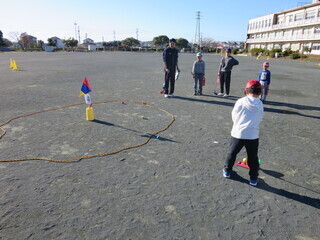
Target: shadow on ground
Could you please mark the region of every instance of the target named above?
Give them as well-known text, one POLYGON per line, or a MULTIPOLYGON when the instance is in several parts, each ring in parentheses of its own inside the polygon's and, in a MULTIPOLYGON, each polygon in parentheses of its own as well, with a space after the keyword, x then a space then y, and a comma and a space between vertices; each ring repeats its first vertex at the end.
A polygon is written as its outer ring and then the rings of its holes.
MULTIPOLYGON (((320 199, 310 197, 290 192, 286 190, 273 187, 267 184, 264 180, 260 179, 259 178, 259 182, 257 188, 268 192, 273 193, 278 195, 310 206, 315 208, 320 209, 320 199)), ((243 183, 248 184, 248 180, 238 175, 236 171, 233 171, 230 179, 236 181, 243 183)), ((280 179, 280 176, 284 176, 283 174, 268 170, 261 170, 272 176, 273 174, 276 178, 280 179)), ((303 187, 293 183, 291 183, 297 186, 301 187, 303 187)), ((287 180, 281 179, 282 180, 288 182, 287 180)), ((315 192, 315 191, 308 189, 309 190, 315 192)))
MULTIPOLYGON (((276 108, 267 107, 268 105, 275 106, 294 108, 294 109, 303 110, 320 111, 320 107, 302 105, 286 103, 278 102, 272 102, 268 101, 264 103, 264 111, 266 112, 270 112, 282 114, 295 115, 311 118, 320 119, 320 113, 315 115, 310 115, 302 113, 295 111, 288 110, 276 108)), ((183 100, 187 101, 196 102, 200 102, 210 104, 215 104, 229 107, 233 107, 234 106, 234 102, 240 98, 235 96, 230 96, 227 98, 222 98, 225 100, 232 100, 232 102, 225 102, 213 100, 209 100, 197 98, 184 97, 180 96, 176 96, 175 99, 183 100)), ((214 96, 212 95, 204 95, 202 96, 211 97, 217 99, 221 99, 221 97, 214 96)))

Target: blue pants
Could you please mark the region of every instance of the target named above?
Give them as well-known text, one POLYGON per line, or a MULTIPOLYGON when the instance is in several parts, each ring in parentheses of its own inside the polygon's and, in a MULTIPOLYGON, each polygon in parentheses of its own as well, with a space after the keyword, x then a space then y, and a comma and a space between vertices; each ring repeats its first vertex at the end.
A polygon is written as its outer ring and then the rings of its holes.
POLYGON ((198 90, 197 86, 199 82, 199 93, 202 94, 202 80, 204 76, 204 74, 202 73, 195 73, 194 78, 194 92, 196 93, 198 92, 197 88, 198 90))

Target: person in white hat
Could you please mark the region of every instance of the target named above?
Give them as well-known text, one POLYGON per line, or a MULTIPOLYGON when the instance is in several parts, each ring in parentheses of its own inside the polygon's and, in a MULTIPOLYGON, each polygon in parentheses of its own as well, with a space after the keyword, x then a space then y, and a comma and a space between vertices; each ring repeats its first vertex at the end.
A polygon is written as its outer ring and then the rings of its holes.
POLYGON ((194 78, 194 95, 198 95, 196 94, 202 95, 203 83, 203 82, 205 75, 205 63, 202 59, 202 53, 200 52, 198 52, 196 56, 197 56, 197 60, 193 63, 192 71, 191 72, 194 78), (199 89, 198 87, 199 84, 199 89))

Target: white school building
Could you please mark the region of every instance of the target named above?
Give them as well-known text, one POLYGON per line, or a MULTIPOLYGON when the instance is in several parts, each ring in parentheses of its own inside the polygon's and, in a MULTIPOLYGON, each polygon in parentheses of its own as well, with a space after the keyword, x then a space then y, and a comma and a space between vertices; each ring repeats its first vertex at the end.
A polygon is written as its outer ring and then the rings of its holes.
POLYGON ((294 51, 299 50, 301 53, 307 47, 311 50, 311 54, 320 54, 320 0, 313 0, 313 2, 309 4, 291 9, 252 19, 249 20, 247 34, 246 45, 246 49, 250 51, 253 48, 259 48, 272 50, 273 49, 279 48, 283 50, 289 48, 294 51))

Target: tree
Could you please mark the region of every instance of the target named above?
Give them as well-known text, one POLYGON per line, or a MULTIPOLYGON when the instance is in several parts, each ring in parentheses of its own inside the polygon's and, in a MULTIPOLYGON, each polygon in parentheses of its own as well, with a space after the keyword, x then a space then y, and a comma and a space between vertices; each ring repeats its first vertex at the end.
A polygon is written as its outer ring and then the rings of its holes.
POLYGON ((0 47, 5 46, 6 46, 3 38, 3 34, 1 30, 0 31, 0 47))
POLYGON ((121 42, 122 44, 122 45, 130 47, 136 46, 140 46, 140 44, 139 40, 136 39, 131 37, 132 38, 127 38, 121 42))
POLYGON ((110 46, 114 47, 117 47, 121 45, 121 41, 112 41, 108 42, 103 42, 103 46, 104 46, 107 47, 105 46, 112 47, 110 46))
POLYGON ((21 41, 20 40, 21 33, 19 32, 10 32, 10 36, 12 40, 13 38, 13 42, 14 41, 19 45, 21 49, 24 49, 24 46, 23 46, 21 41))
POLYGON ((214 48, 218 47, 218 43, 213 40, 215 39, 209 38, 206 38, 202 39, 202 47, 209 48, 214 48))
POLYGON ((48 38, 48 44, 46 45, 51 46, 52 46, 56 47, 57 45, 57 41, 56 40, 52 38, 48 38))
POLYGON ((183 48, 187 48, 189 47, 189 43, 188 40, 187 40, 183 38, 180 38, 176 40, 176 46, 181 49, 183 48))
POLYGON ((159 35, 161 36, 154 37, 152 43, 153 41, 153 45, 163 48, 164 48, 169 41, 169 38, 165 35, 159 35))
POLYGON ((73 48, 77 46, 78 44, 78 40, 76 40, 73 38, 69 38, 68 40, 64 40, 63 42, 67 48, 68 47, 69 47, 73 48))
POLYGON ((311 53, 312 49, 307 46, 304 46, 303 49, 302 54, 304 54, 304 52, 311 53))
POLYGON ((43 48, 44 42, 42 40, 38 40, 37 47, 39 48, 43 48))
POLYGON ((24 50, 25 49, 29 47, 30 49, 30 40, 27 33, 23 33, 20 35, 20 40, 19 40, 21 47, 22 45, 24 50))
POLYGON ((5 38, 3 38, 5 48, 6 47, 8 47, 13 45, 12 42, 5 38))

